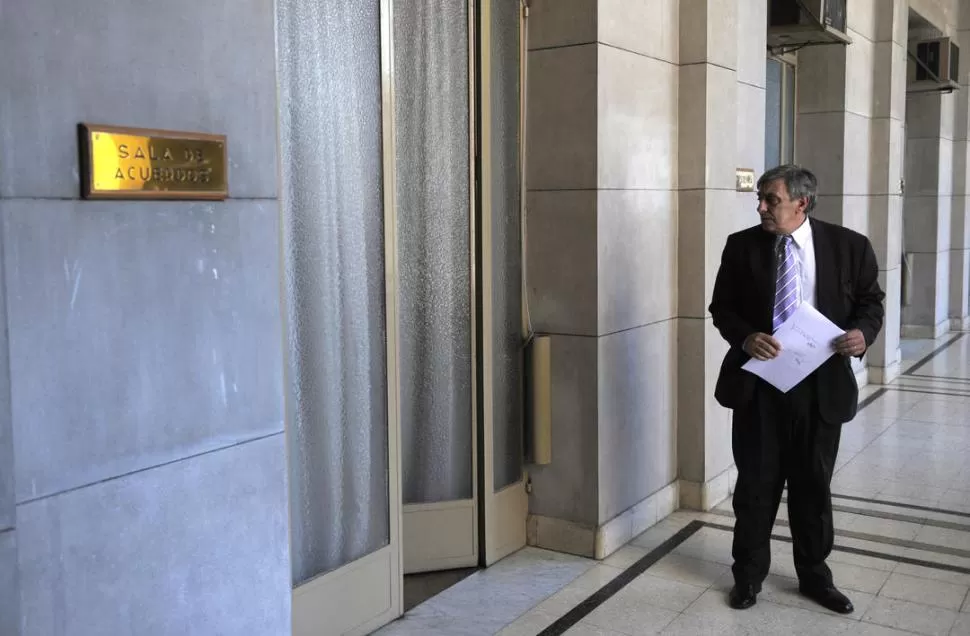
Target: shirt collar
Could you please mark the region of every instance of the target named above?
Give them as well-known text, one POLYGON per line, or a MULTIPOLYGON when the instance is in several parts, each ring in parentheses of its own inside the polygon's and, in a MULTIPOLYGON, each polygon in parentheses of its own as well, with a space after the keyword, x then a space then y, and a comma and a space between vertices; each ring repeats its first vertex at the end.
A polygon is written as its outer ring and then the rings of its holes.
POLYGON ((806 216, 806 218, 802 225, 791 234, 792 238, 796 246, 803 249, 812 239, 812 230, 810 221, 806 216))

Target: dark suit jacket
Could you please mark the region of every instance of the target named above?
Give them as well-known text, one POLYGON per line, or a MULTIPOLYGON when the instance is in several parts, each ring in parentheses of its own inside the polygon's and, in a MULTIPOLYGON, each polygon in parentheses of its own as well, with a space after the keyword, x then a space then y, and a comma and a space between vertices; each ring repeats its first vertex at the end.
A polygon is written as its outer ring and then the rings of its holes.
MULTIPOLYGON (((745 339, 754 332, 772 333, 772 314, 776 282, 775 235, 765 231, 759 225, 729 236, 723 252, 710 307, 714 325, 731 347, 722 364, 715 392, 716 399, 722 406, 732 409, 743 408, 752 398, 760 378, 740 368, 750 358, 741 350, 745 339)), ((867 345, 871 345, 882 327, 884 313, 883 300, 885 296, 878 283, 878 266, 872 246, 867 237, 843 227, 810 218, 815 253, 817 309, 843 330, 860 329, 867 345)), ((857 410, 858 387, 848 358, 836 354, 817 370, 819 412, 824 421, 842 424, 854 418, 857 410)))

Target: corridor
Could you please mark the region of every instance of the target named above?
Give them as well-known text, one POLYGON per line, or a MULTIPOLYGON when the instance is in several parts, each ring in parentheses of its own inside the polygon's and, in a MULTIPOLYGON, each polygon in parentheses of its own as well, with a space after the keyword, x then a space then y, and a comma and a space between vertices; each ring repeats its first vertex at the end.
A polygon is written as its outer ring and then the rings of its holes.
POLYGON ((798 595, 784 504, 776 524, 772 569, 754 608, 739 612, 727 607, 726 598, 730 585, 732 511, 728 500, 709 513, 676 512, 601 563, 528 547, 490 569, 475 573, 377 633, 383 636, 414 634, 532 636, 537 634, 583 636, 778 634, 927 635, 970 635, 970 333, 952 333, 937 341, 904 341, 904 375, 889 386, 870 386, 862 391, 859 417, 844 427, 836 475, 833 481, 837 545, 830 559, 837 585, 854 601, 856 612, 846 618, 832 614, 798 595))

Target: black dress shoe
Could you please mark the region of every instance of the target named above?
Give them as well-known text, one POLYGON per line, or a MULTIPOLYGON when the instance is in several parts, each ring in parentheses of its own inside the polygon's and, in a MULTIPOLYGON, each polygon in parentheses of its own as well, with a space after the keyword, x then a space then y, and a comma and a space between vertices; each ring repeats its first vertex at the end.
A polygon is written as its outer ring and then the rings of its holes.
POLYGON ((732 589, 729 595, 729 604, 731 608, 738 610, 748 609, 756 604, 758 589, 752 585, 735 585, 732 589))
POLYGON ((800 586, 800 592, 807 597, 813 600, 824 607, 834 612, 841 614, 851 614, 854 610, 854 606, 850 600, 833 586, 817 588, 816 587, 800 586))

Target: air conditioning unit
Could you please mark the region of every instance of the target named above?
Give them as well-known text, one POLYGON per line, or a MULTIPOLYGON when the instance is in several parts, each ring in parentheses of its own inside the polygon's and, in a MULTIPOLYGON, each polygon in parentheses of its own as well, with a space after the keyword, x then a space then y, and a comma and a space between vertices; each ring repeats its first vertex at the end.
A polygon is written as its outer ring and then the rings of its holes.
POLYGON ((950 38, 940 37, 926 40, 922 40, 910 45, 909 55, 915 63, 909 67, 907 92, 948 92, 959 88, 959 48, 950 38))
POLYGON ((801 46, 812 44, 849 44, 852 40, 847 36, 846 0, 769 0, 768 9, 768 28, 767 41, 769 48, 777 48, 801 46))

